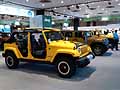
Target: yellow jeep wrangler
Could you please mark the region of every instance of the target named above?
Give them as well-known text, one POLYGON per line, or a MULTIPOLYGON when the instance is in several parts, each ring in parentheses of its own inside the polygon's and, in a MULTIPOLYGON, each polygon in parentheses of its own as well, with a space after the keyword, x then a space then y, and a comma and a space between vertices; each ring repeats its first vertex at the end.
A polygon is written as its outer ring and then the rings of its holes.
POLYGON ((93 31, 94 36, 95 35, 99 35, 99 37, 107 38, 109 42, 109 46, 111 49, 112 43, 114 43, 114 39, 113 34, 112 32, 107 32, 107 31, 103 33, 102 30, 97 30, 93 31))
POLYGON ((4 45, 4 53, 2 54, 5 59, 6 64, 9 69, 16 69, 20 61, 25 61, 40 62, 52 64, 56 66, 56 71, 58 72, 59 76, 66 78, 71 77, 76 71, 76 66, 83 67, 87 66, 90 62, 95 57, 91 50, 91 49, 88 45, 76 42, 77 43, 71 43, 70 41, 66 41, 64 40, 60 31, 55 29, 43 29, 45 30, 40 29, 36 29, 30 28, 32 29, 27 29, 21 32, 14 32, 11 36, 9 40, 4 45))
POLYGON ((62 31, 63 35, 68 38, 68 40, 75 42, 74 41, 85 43, 91 46, 91 48, 94 54, 98 56, 103 55, 108 49, 108 39, 107 38, 95 35, 93 35, 93 32, 89 31, 62 31))

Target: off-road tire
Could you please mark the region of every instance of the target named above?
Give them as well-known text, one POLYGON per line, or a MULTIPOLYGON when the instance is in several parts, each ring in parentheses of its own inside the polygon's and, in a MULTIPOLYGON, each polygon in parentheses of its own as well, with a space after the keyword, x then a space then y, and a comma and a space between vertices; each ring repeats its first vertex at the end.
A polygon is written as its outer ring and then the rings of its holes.
POLYGON ((65 78, 69 78, 73 76, 75 74, 76 70, 76 65, 73 59, 74 58, 66 57, 62 56, 62 57, 57 58, 56 67, 57 72, 60 77, 65 78))
POLYGON ((94 45, 93 44, 92 49, 93 53, 97 56, 102 56, 105 52, 104 53, 105 49, 104 51, 104 45, 98 44, 94 45))
POLYGON ((17 60, 16 56, 12 53, 7 53, 5 57, 5 61, 6 65, 9 69, 16 69, 17 68, 19 64, 19 60, 17 60))

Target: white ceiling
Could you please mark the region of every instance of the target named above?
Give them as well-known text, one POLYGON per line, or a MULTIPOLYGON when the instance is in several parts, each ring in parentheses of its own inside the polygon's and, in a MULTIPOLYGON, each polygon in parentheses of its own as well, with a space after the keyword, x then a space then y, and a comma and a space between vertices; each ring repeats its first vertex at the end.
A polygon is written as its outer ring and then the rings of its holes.
MULTIPOLYGON (((100 16, 115 15, 120 15, 120 0, 110 0, 111 4, 108 4, 108 1, 102 0, 51 0, 51 2, 49 3, 41 3, 40 0, 29 0, 27 3, 26 0, 0 0, 0 1, 4 1, 0 3, 3 3, 5 5, 15 6, 29 9, 40 8, 50 8, 52 9, 46 9, 49 10, 55 10, 53 11, 58 12, 64 14, 80 17, 86 17, 89 16, 87 17, 91 16, 89 17, 100 16), (70 6, 70 10, 67 9, 67 5, 77 4, 79 3, 79 10, 78 8, 77 10, 75 5, 74 6, 70 6), (64 6, 65 4, 65 7, 56 8, 52 8, 54 7, 64 6), (108 6, 113 6, 113 8, 105 8, 108 6), (95 10, 91 10, 88 8, 95 8, 95 10), (63 1, 63 3, 60 2, 63 1), (88 1, 88 5, 87 3, 88 1), (91 3, 92 2, 94 3, 91 3), (82 4, 83 3, 85 4, 82 4), (75 12, 76 11, 78 12, 75 12)), ((53 13, 50 14, 53 15, 53 13)), ((60 17, 59 15, 58 17, 60 17)))

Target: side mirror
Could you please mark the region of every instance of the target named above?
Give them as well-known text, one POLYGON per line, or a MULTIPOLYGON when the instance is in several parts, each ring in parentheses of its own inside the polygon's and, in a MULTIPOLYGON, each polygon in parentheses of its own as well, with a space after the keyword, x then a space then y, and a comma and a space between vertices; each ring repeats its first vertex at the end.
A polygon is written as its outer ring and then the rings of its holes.
POLYGON ((48 39, 48 43, 52 42, 51 41, 51 39, 48 39))

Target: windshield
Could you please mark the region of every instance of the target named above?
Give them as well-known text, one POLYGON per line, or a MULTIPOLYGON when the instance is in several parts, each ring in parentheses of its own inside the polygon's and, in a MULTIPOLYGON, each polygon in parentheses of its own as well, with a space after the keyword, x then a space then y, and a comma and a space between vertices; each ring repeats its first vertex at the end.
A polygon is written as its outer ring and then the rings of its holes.
POLYGON ((100 31, 94 31, 94 33, 93 31, 94 35, 102 35, 104 34, 100 31))
POLYGON ((45 32, 46 37, 48 41, 54 41, 59 40, 63 40, 63 38, 61 32, 55 31, 51 31, 49 32, 45 32))
POLYGON ((91 37, 92 35, 92 33, 90 32, 85 32, 85 34, 87 37, 91 37))

